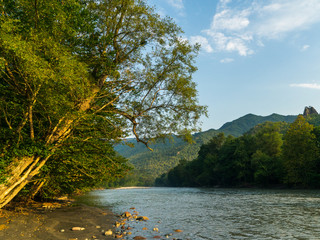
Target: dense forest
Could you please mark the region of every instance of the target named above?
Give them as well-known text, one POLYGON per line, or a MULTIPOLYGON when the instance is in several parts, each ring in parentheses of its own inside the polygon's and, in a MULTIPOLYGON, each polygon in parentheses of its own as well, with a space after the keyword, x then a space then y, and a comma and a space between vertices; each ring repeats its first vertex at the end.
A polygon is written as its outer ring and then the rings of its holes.
POLYGON ((183 31, 169 18, 160 16, 143 0, 48 0, 44 1, 16 0, 0 1, 0 197, 0 208, 5 207, 14 197, 32 198, 37 197, 44 198, 91 189, 124 176, 131 168, 126 162, 127 160, 114 151, 114 146, 130 134, 147 148, 152 140, 176 134, 190 139, 191 132, 199 131, 199 118, 206 114, 206 107, 198 104, 198 96, 192 76, 196 70, 195 61, 200 45, 191 44, 182 37, 183 31))
POLYGON ((241 187, 258 186, 265 187, 280 186, 293 187, 316 188, 320 188, 320 127, 318 126, 320 118, 318 114, 314 114, 306 117, 299 115, 293 123, 278 122, 274 123, 270 122, 266 122, 258 125, 245 134, 239 137, 227 136, 221 133, 214 137, 207 143, 202 145, 198 154, 197 158, 191 161, 181 160, 179 164, 167 173, 156 179, 156 186, 176 186, 180 187, 191 186, 203 186, 210 187, 214 186, 227 187, 234 186, 241 187))
POLYGON ((156 178, 167 172, 172 168, 178 165, 181 160, 191 161, 197 157, 201 145, 208 143, 211 138, 221 133, 238 137, 249 131, 256 125, 267 121, 272 122, 283 122, 292 123, 297 117, 297 115, 287 116, 276 114, 272 114, 268 116, 260 116, 252 114, 248 114, 235 120, 226 123, 220 128, 216 130, 212 129, 206 131, 193 134, 193 142, 191 144, 173 135, 170 139, 156 141, 149 146, 154 150, 152 151, 148 150, 143 144, 137 143, 135 139, 128 139, 123 143, 115 145, 115 150, 121 155, 129 159, 129 163, 133 169, 126 177, 114 183, 114 184, 124 186, 148 186, 153 185, 156 178))

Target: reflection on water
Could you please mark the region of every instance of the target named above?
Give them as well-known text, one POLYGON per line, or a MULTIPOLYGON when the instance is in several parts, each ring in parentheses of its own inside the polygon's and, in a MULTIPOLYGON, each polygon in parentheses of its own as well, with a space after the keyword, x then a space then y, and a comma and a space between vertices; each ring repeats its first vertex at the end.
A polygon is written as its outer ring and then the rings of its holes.
POLYGON ((141 215, 148 216, 151 220, 136 227, 134 234, 151 238, 155 235, 162 235, 173 232, 173 229, 183 229, 183 233, 176 234, 171 237, 182 239, 299 239, 320 239, 320 191, 279 190, 226 189, 170 188, 151 188, 147 189, 122 189, 94 191, 78 199, 82 202, 101 207, 108 207, 118 215, 134 206, 141 215), (161 232, 156 234, 151 232, 141 231, 142 227, 153 228, 158 227, 161 232))

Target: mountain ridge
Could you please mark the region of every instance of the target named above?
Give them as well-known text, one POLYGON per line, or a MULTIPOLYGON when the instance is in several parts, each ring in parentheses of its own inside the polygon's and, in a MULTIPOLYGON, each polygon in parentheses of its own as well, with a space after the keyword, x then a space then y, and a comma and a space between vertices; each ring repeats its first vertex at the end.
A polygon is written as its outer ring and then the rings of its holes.
MULTIPOLYGON (((127 139, 126 142, 134 145, 133 148, 123 144, 119 144, 115 146, 115 150, 121 155, 129 159, 129 161, 134 167, 133 175, 138 175, 135 177, 139 179, 140 182, 143 175, 144 182, 152 182, 152 180, 174 167, 183 159, 190 161, 196 158, 201 145, 208 142, 213 137, 219 133, 223 132, 226 135, 231 135, 235 137, 238 137, 247 132, 257 125, 268 121, 273 122, 282 122, 291 123, 296 119, 297 115, 288 115, 286 116, 274 113, 267 116, 261 116, 250 113, 239 118, 224 124, 218 129, 211 129, 193 134, 193 144, 188 144, 176 136, 173 136, 173 142, 169 140, 160 141, 152 144, 150 146, 154 151, 152 152, 146 148, 144 144, 137 143, 135 139, 127 139)), ((135 182, 131 184, 140 184, 135 182)))

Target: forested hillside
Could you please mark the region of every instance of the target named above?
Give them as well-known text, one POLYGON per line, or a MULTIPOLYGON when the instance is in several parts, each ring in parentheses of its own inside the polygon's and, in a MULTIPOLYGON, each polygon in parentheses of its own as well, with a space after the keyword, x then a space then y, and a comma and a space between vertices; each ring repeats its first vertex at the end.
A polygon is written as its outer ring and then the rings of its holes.
POLYGON ((220 129, 216 130, 212 129, 204 132, 200 132, 193 135, 193 144, 189 144, 181 139, 173 136, 171 140, 159 141, 149 146, 154 150, 152 151, 148 150, 143 144, 137 142, 133 139, 128 139, 126 143, 135 147, 133 147, 123 144, 116 145, 115 150, 123 156, 129 159, 129 161, 133 166, 135 170, 131 173, 133 174, 127 178, 120 184, 137 185, 152 184, 155 178, 166 172, 170 169, 176 166, 179 162, 181 160, 191 161, 197 157, 201 145, 206 143, 214 136, 222 132, 226 135, 230 135, 237 137, 248 131, 258 124, 268 121, 271 122, 293 122, 297 116, 285 116, 277 114, 273 114, 265 117, 252 114, 248 114, 229 123, 224 124, 220 129))
POLYGON ((274 123, 270 122, 266 122, 255 127, 248 133, 236 138, 230 136, 228 137, 221 133, 214 137, 207 143, 202 145, 197 157, 192 161, 181 160, 180 164, 156 180, 157 186, 236 186, 271 186, 278 185, 308 188, 320 188, 320 127, 309 123, 319 123, 320 118, 318 114, 313 114, 308 116, 299 115, 293 123, 278 122, 274 123))

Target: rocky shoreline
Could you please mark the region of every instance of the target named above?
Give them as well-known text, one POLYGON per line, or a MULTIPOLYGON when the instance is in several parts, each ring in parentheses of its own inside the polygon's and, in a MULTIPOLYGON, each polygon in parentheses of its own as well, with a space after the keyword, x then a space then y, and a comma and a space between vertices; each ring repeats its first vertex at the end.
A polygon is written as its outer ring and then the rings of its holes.
POLYGON ((167 234, 161 233, 156 225, 149 230, 143 223, 150 219, 145 216, 140 216, 138 212, 133 207, 119 216, 117 216, 109 210, 89 206, 82 204, 76 204, 66 201, 60 202, 50 202, 40 203, 34 202, 25 206, 18 205, 12 206, 6 210, 0 210, 0 240, 17 240, 21 239, 26 240, 100 240, 123 239, 132 239, 136 240, 147 239, 158 239, 180 239, 172 235, 182 232, 182 230, 176 229, 171 233, 167 234))
POLYGON ((117 218, 112 212, 106 209, 102 209, 83 205, 71 205, 67 206, 56 203, 42 203, 40 207, 19 207, 12 210, 0 210, 0 239, 7 240, 17 240, 21 239, 26 240, 69 240, 114 239, 113 236, 106 236, 104 233, 110 229, 112 230, 115 222, 117 218))

